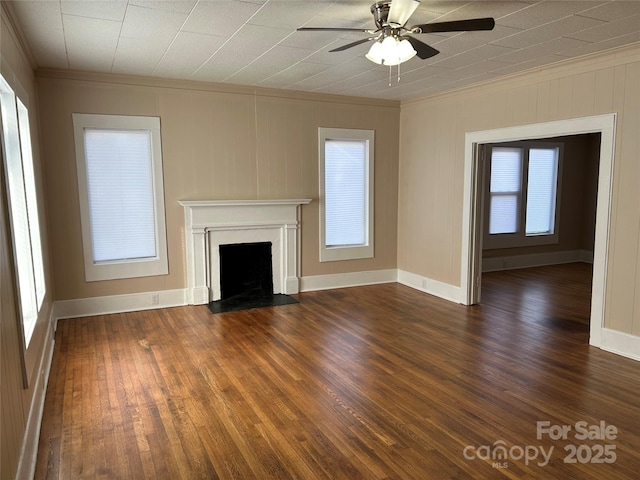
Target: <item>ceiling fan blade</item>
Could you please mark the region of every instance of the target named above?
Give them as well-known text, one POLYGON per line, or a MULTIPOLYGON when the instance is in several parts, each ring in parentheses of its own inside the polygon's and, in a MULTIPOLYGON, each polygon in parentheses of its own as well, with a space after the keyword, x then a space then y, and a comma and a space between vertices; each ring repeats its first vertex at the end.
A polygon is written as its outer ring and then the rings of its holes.
POLYGON ((387 19, 387 23, 391 25, 400 27, 405 25, 408 20, 420 4, 420 2, 416 0, 392 0, 391 5, 387 19))
POLYGON ((435 56, 440 52, 438 50, 411 36, 405 36, 400 37, 409 41, 416 52, 418 57, 422 59, 426 59, 435 56))
POLYGON ((297 29, 297 31, 346 31, 351 32, 370 33, 374 33, 369 29, 350 28, 334 27, 302 27, 297 29))
POLYGON ((343 51, 363 43, 370 41, 374 39, 374 37, 370 37, 372 38, 367 38, 360 40, 344 45, 341 46, 331 50, 328 52, 334 52, 343 51))
POLYGON ((490 17, 482 18, 465 20, 441 22, 437 22, 413 26, 409 30, 413 33, 435 33, 442 32, 465 31, 469 31, 492 30, 495 25, 495 20, 490 17))

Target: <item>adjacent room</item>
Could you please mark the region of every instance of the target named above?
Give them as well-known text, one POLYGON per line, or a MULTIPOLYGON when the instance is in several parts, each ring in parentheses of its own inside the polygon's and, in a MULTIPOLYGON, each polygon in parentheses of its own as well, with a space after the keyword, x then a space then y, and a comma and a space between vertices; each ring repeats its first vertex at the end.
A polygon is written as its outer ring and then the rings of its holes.
POLYGON ((337 479, 525 478, 636 479, 640 463, 640 2, 620 0, 469 1, 102 0, 46 1, 0 1, 1 250, 1 391, 0 478, 116 479, 270 478, 337 479))

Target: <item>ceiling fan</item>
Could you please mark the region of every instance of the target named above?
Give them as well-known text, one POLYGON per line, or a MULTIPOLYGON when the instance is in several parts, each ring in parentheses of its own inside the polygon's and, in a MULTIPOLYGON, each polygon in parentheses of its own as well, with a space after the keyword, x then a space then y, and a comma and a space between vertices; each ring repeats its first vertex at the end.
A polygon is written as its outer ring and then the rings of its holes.
POLYGON ((375 41, 366 56, 370 60, 375 63, 387 65, 398 65, 416 55, 423 60, 437 55, 439 51, 414 37, 408 34, 492 30, 495 25, 494 19, 490 17, 464 20, 439 22, 420 24, 408 27, 406 25, 410 17, 416 10, 420 2, 416 0, 392 0, 375 2, 371 7, 377 29, 368 29, 329 27, 300 27, 297 31, 329 31, 366 33, 372 36, 330 50, 330 52, 342 51, 370 41, 375 41))

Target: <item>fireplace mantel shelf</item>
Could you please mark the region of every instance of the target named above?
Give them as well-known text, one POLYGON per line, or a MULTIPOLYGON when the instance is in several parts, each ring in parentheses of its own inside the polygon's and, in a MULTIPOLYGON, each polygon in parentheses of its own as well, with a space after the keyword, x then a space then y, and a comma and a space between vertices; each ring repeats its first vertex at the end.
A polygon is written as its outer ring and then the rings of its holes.
POLYGON ((311 199, 277 199, 273 200, 183 200, 177 202, 185 209, 185 230, 188 304, 203 304, 220 298, 219 245, 226 244, 261 242, 272 242, 272 254, 274 293, 296 294, 299 290, 299 240, 300 206, 311 203, 311 199))
POLYGON ((177 202, 184 207, 214 207, 218 206, 222 207, 229 206, 254 206, 277 205, 305 205, 310 203, 312 199, 270 199, 266 200, 182 200, 177 202))

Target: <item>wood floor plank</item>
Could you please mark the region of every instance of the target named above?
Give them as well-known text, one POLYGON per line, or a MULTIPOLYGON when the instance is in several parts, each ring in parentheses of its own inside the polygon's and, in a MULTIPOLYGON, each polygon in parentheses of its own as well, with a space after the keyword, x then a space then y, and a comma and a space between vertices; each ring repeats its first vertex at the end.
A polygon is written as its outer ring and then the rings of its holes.
POLYGON ((578 264, 483 274, 482 305, 465 308, 394 283, 300 294, 298 304, 213 315, 203 305, 59 321, 46 401, 35 478, 219 479, 469 479, 474 478, 637 479, 640 461, 640 363, 589 346, 590 265, 578 264), (570 443, 590 457, 599 445, 612 445, 617 456, 615 463, 564 463, 570 443), (619 430, 615 440, 577 440, 575 427, 580 420, 593 427, 603 421, 619 430), (538 420, 572 428, 567 439, 536 438, 538 420), (539 465, 541 458, 518 458, 519 448, 553 449, 548 464, 539 465), (502 463, 479 452, 504 444, 510 456, 502 463))

